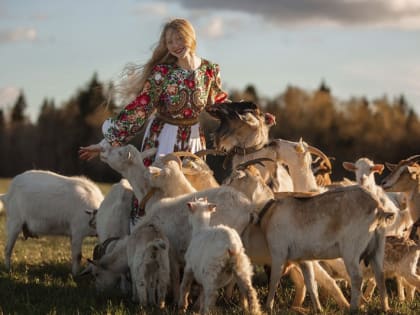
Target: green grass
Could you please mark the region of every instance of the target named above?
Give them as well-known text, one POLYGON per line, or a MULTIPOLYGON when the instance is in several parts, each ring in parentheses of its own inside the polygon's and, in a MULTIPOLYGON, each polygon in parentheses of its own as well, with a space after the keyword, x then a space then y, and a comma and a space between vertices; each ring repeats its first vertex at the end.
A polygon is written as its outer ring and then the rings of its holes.
MULTIPOLYGON (((117 290, 102 294, 96 294, 91 276, 74 281, 70 273, 70 246, 68 238, 60 237, 42 237, 38 239, 29 239, 25 241, 20 237, 16 243, 12 257, 12 272, 7 272, 4 265, 5 216, 3 213, 0 217, 0 314, 26 314, 30 315, 43 314, 122 314, 165 314, 174 315, 178 313, 172 306, 162 311, 149 308, 143 309, 131 302, 129 297, 122 296, 117 290)), ((289 278, 283 278, 277 294, 275 305, 274 314, 297 314, 289 310, 295 292, 289 278)), ((416 300, 412 303, 399 303, 396 298, 396 290, 394 281, 387 281, 387 285, 393 314, 407 314, 412 315, 420 313, 420 293, 416 294, 416 300)), ((217 303, 218 308, 215 314, 242 314, 241 309, 237 306, 239 299, 237 293, 232 301, 228 302, 220 298, 217 303)), ((263 302, 267 294, 266 278, 261 269, 257 269, 254 281, 261 303, 263 302)), ((334 302, 324 297, 322 301, 326 314, 347 314, 338 308, 334 302)), ((362 314, 382 314, 377 293, 374 299, 364 310, 362 314)), ((90 257, 96 238, 86 238, 83 247, 83 257, 90 257)), ((7 191, 9 180, 0 178, 0 193, 7 191)), ((110 188, 110 184, 99 184, 105 194, 110 188)), ((304 306, 309 309, 310 303, 310 298, 306 297, 304 306)), ((348 289, 342 288, 347 298, 350 293, 348 289)))

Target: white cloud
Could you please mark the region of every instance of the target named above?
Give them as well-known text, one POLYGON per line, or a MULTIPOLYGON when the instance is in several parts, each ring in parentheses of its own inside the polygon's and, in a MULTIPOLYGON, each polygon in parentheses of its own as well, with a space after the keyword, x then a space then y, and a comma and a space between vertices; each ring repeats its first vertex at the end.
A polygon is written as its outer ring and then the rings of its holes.
POLYGON ((224 24, 222 18, 218 17, 213 17, 209 22, 203 29, 203 34, 211 38, 218 38, 223 36, 224 34, 224 24))
POLYGON ((20 89, 16 87, 12 86, 6 86, 8 87, 4 87, 0 88, 0 108, 6 108, 13 105, 17 98, 20 92, 20 89))
POLYGON ((136 14, 144 15, 145 14, 150 14, 158 16, 163 17, 167 16, 169 11, 166 3, 161 2, 157 2, 155 3, 149 3, 143 4, 136 8, 135 11, 136 14))
POLYGON ((22 41, 34 41, 38 38, 38 34, 36 29, 32 28, 15 28, 17 29, 9 30, 0 30, 0 44, 2 43, 6 43, 22 41))
POLYGON ((205 9, 219 12, 226 10, 233 12, 241 12, 259 15, 265 20, 269 22, 285 26, 300 25, 329 25, 352 26, 379 27, 379 26, 402 29, 420 29, 420 0, 280 0, 214 0, 210 1, 206 0, 165 0, 168 2, 178 2, 185 8, 190 10, 205 9))

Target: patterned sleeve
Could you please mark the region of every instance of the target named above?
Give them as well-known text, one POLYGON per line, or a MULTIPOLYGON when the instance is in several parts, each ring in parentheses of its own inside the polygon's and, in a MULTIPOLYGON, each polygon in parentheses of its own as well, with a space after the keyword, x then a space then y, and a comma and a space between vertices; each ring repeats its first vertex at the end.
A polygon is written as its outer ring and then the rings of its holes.
POLYGON ((154 109, 160 96, 161 92, 160 84, 164 77, 164 75, 160 67, 156 66, 151 75, 146 82, 143 89, 138 96, 121 111, 116 117, 108 119, 103 123, 102 130, 105 140, 113 146, 120 146, 128 143, 141 129, 154 109))
POLYGON ((222 88, 222 83, 220 73, 220 68, 218 64, 212 64, 211 70, 212 70, 213 79, 212 81, 208 99, 208 104, 206 105, 211 105, 215 103, 225 102, 228 101, 228 95, 222 88))

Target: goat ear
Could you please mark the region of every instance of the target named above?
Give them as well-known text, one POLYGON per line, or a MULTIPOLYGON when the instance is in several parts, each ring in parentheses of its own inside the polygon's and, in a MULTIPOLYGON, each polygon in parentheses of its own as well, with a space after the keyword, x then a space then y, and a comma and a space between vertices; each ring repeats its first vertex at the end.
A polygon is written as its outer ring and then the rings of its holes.
POLYGON ((384 165, 382 164, 375 164, 371 167, 371 171, 373 172, 377 172, 378 174, 382 174, 382 173, 384 169, 384 165))
POLYGON ((191 202, 187 202, 188 210, 189 208, 190 212, 194 212, 193 205, 193 203, 191 202))
POLYGON ((266 125, 270 127, 276 124, 276 117, 270 113, 265 113, 264 116, 266 125))
POLYGON ((304 143, 302 138, 300 138, 300 139, 296 146, 295 147, 295 151, 298 153, 303 153, 305 152, 305 148, 304 143))
POLYGON ((357 169, 354 163, 348 162, 343 162, 342 164, 343 168, 349 171, 351 171, 355 172, 357 169))
POLYGON ((148 169, 149 173, 154 176, 159 176, 162 170, 160 168, 152 166, 149 166, 148 169))
POLYGON ((389 163, 390 162, 385 162, 385 165, 388 170, 393 171, 397 166, 397 164, 389 163))
POLYGON ((407 166, 407 169, 412 179, 415 180, 418 178, 419 174, 419 168, 414 166, 407 166))

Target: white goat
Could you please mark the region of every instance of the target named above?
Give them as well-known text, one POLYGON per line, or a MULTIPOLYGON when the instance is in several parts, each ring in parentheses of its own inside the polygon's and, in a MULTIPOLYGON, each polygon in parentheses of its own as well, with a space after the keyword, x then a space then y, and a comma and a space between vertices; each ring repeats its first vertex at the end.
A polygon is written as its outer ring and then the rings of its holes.
MULTIPOLYGON (((248 224, 255 209, 258 209, 258 205, 251 203, 248 198, 236 190, 230 187, 223 186, 198 192, 190 186, 191 192, 185 195, 176 197, 151 200, 146 203, 146 216, 141 220, 142 224, 148 223, 152 223, 161 229, 170 240, 171 270, 171 274, 175 298, 177 299, 179 295, 179 268, 184 265, 184 254, 188 246, 191 235, 191 227, 185 222, 188 222, 187 213, 187 202, 191 200, 193 196, 202 197, 208 196, 209 201, 218 204, 218 211, 212 218, 212 224, 224 223, 236 229, 240 234, 248 224)), ((147 179, 157 178, 152 175, 148 175, 148 169, 144 166, 142 161, 145 155, 152 153, 150 152, 140 152, 133 146, 111 148, 101 153, 101 158, 127 178, 132 186, 135 193, 139 193, 142 198, 151 186, 147 179)), ((182 187, 188 187, 188 184, 182 185, 180 181, 188 182, 182 172, 167 172, 168 175, 172 174, 176 177, 172 179, 167 179, 171 184, 165 192, 168 195, 173 195, 175 189, 182 187)), ((175 168, 177 163, 169 163, 175 168)))
MULTIPOLYGON (((240 166, 237 169, 233 170, 231 175, 224 182, 242 192, 254 202, 264 202, 274 198, 273 192, 266 186, 258 170, 251 165, 244 168, 240 166)), ((271 265, 272 261, 271 254, 268 248, 267 242, 264 233, 259 225, 249 225, 241 235, 247 253, 254 264, 265 265, 271 265)), ((341 307, 348 308, 349 304, 337 284, 316 261, 312 261, 315 273, 315 279, 335 300, 341 307)), ((302 274, 299 269, 292 266, 292 268, 288 268, 291 278, 294 283, 296 292, 292 307, 296 309, 300 308, 303 302, 306 291, 302 274)))
POLYGON ((84 273, 92 273, 95 277, 97 290, 102 291, 108 289, 114 285, 116 281, 116 277, 109 277, 110 274, 103 271, 110 271, 115 274, 121 274, 130 271, 132 279, 132 295, 133 301, 140 302, 141 305, 154 304, 163 307, 166 294, 170 282, 169 259, 169 241, 159 228, 152 224, 138 224, 131 234, 124 237, 116 242, 112 251, 105 253, 98 261, 91 261, 84 273))
POLYGON ((243 295, 247 296, 251 314, 261 314, 260 308, 256 292, 252 285, 251 279, 252 275, 252 267, 248 257, 246 255, 239 235, 235 230, 225 225, 209 226, 210 222, 211 213, 216 211, 216 205, 208 203, 206 199, 201 199, 188 203, 189 211, 189 221, 192 226, 192 238, 185 255, 186 264, 181 285, 181 291, 179 303, 180 310, 185 310, 188 305, 188 295, 191 284, 194 279, 203 287, 203 303, 201 303, 200 314, 207 314, 214 305, 217 297, 217 290, 225 286, 235 279, 243 295))
POLYGON ((130 220, 130 215, 132 207, 133 189, 126 179, 122 179, 117 183, 112 185, 111 189, 105 197, 99 208, 99 210, 95 218, 98 237, 98 241, 101 243, 110 238, 117 237, 123 237, 129 234, 130 220))
POLYGON ((379 199, 383 205, 386 210, 393 212, 397 214, 401 210, 399 200, 397 200, 395 195, 391 195, 390 193, 386 193, 383 188, 376 184, 374 177, 375 173, 381 174, 383 172, 384 166, 383 164, 376 164, 371 160, 367 158, 363 157, 358 159, 355 163, 349 162, 343 162, 343 167, 347 170, 355 173, 356 181, 358 184, 364 187, 376 195, 379 199))
POLYGON ((415 155, 401 161, 397 164, 386 163, 386 165, 392 172, 383 179, 381 185, 386 191, 395 192, 402 192, 405 194, 408 206, 413 222, 417 222, 420 218, 420 192, 418 188, 420 184, 420 165, 417 163, 420 159, 420 155, 415 155))
MULTIPOLYGON (((311 154, 314 154, 321 158, 326 167, 331 170, 331 164, 328 158, 323 152, 316 148, 309 145, 301 139, 297 142, 280 139, 276 139, 271 142, 269 148, 276 155, 277 159, 286 164, 290 173, 293 183, 293 190, 296 192, 311 192, 313 193, 325 191, 325 188, 317 185, 316 180, 311 168, 312 164, 312 158, 311 154)), ((341 290, 332 277, 321 267, 317 261, 313 261, 309 263, 313 265, 316 280, 333 298, 341 307, 348 308, 349 305, 341 290)), ((243 236, 247 238, 250 251, 256 251, 260 261, 264 260, 266 265, 271 263, 271 258, 268 252, 263 250, 268 247, 261 244, 262 237, 257 236, 263 233, 256 227, 250 226, 243 236)), ((305 288, 302 282, 303 280, 294 268, 290 268, 290 274, 296 285, 296 295, 293 304, 293 308, 298 308, 302 305, 305 294, 305 288)), ((319 303, 319 301, 315 301, 315 308, 319 303)), ((311 296, 315 296, 312 292, 311 296)), ((251 258, 254 255, 250 254, 251 258)))
MULTIPOLYGON (((347 187, 339 188, 308 198, 301 199, 290 197, 278 199, 270 208, 263 217, 261 227, 264 232, 272 258, 272 269, 266 307, 272 308, 275 291, 284 265, 287 260, 303 260, 343 258, 347 269, 350 275, 352 287, 350 309, 357 310, 359 301, 361 281, 362 281, 359 260, 361 256, 372 264, 381 295, 383 308, 388 311, 388 305, 382 268, 383 258, 384 236, 380 229, 386 219, 392 217, 394 214, 383 212, 375 196, 365 189, 358 186, 349 186, 347 187)), ((301 270, 306 274, 307 287, 310 291, 313 303, 317 304, 316 289, 311 282, 313 278, 313 272, 310 264, 301 270)), ((322 309, 318 302, 317 308, 322 309)))
POLYGON ((92 213, 98 209, 103 199, 103 195, 99 188, 91 181, 83 177, 67 177, 49 171, 31 170, 16 176, 10 184, 7 194, 0 196, 6 207, 7 242, 5 248, 5 262, 6 268, 11 269, 11 256, 18 234, 22 231, 25 238, 40 235, 61 235, 70 236, 72 253, 72 274, 76 275, 80 267, 82 241, 87 236, 96 236, 96 230, 89 225, 92 218, 92 213), (90 210, 90 214, 85 213, 90 210))
MULTIPOLYGON (((99 259, 107 253, 111 252, 114 248, 118 240, 124 237, 130 233, 130 216, 132 209, 132 205, 133 191, 131 186, 126 179, 121 179, 120 182, 113 185, 100 206, 95 218, 95 222, 99 243, 95 246, 93 254, 93 259, 99 259)), ((107 289, 113 287, 120 278, 120 285, 122 292, 126 294, 129 292, 129 283, 126 273, 119 275, 107 270, 103 270, 101 276, 106 279, 107 289)), ((91 273, 88 266, 87 271, 83 270, 80 275, 91 273)), ((101 290, 105 290, 105 285, 98 286, 101 290)))

